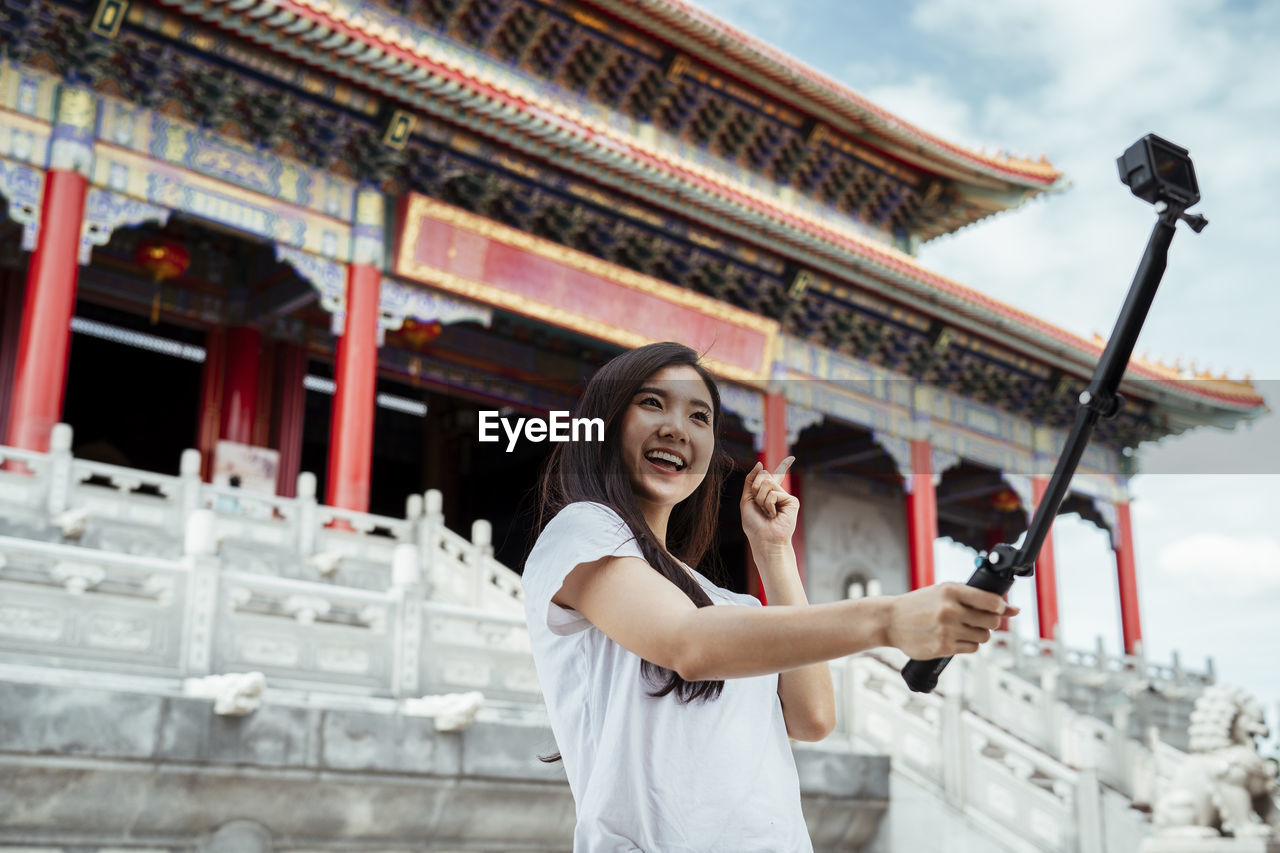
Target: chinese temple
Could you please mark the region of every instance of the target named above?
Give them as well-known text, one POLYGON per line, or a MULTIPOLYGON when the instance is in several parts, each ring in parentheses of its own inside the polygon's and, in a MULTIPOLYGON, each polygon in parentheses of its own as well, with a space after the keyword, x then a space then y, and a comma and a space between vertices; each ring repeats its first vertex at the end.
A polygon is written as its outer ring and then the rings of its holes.
MULTIPOLYGON (((1078 337, 929 270, 915 259, 919 245, 1066 187, 1052 163, 972 151, 927 133, 682 0, 7 0, 0 7, 0 440, 5 449, 0 498, 14 507, 0 534, 0 660, 7 682, 54 693, 64 681, 32 671, 107 671, 111 660, 162 696, 166 679, 257 669, 295 693, 292 712, 322 683, 371 703, 472 686, 517 705, 537 686, 452 677, 425 624, 408 620, 398 560, 478 571, 472 557, 518 569, 530 544, 531 491, 549 445, 477 442, 480 410, 527 416, 569 409, 595 369, 625 348, 670 339, 698 348, 722 384, 727 449, 742 469, 796 455, 789 482, 805 507, 796 547, 811 602, 902 591, 934 583, 934 540, 944 536, 980 552, 1025 531, 1105 341, 1078 337), (196 591, 208 559, 245 577, 211 596, 205 640, 187 638, 196 610, 174 611, 170 639, 92 641, 92 622, 38 622, 37 586, 82 604, 131 568, 110 555, 112 542, 145 560, 194 560, 156 602, 196 591), (238 643, 228 628, 285 643, 260 623, 275 614, 304 632, 369 627, 398 649, 383 673, 375 658, 273 659, 279 645, 238 643), (250 541, 267 550, 287 541, 298 589, 254 587, 250 541), (201 545, 191 514, 211 513, 221 547, 201 545), (86 576, 65 566, 101 564, 86 576)), ((1230 428, 1265 411, 1253 386, 1134 359, 1121 386, 1125 409, 1099 424, 1062 507, 1105 530, 1113 547, 1127 671, 1145 666, 1127 482, 1140 444, 1206 425, 1230 428)), ((855 787, 805 796, 817 848, 852 849, 869 842, 889 794, 855 787), (822 817, 841 796, 863 803, 864 823, 822 817)), ((1038 635, 1054 649, 1060 623, 1051 537, 1035 571, 1038 635)), ((737 524, 726 523, 718 558, 735 588, 758 586, 737 524)), ((0 843, 76 845, 87 836, 34 816, 0 843)), ((467 849, 511 849, 478 819, 431 830, 467 849)), ((257 812, 251 823, 219 820, 228 849, 256 850, 270 821, 257 812)), ((492 798, 525 797, 503 754, 466 779, 501 779, 492 798)), ((1043 823, 1039 849, 1091 849, 1075 831, 1043 823)), ((478 723, 521 755, 549 749, 511 734, 506 718, 478 723)), ((331 836, 402 849, 355 822, 331 836)), ((997 836, 1018 818, 987 814, 965 819, 997 836)), ((1092 698, 1037 684, 1087 717, 1092 698)), ((410 773, 394 759, 371 759, 359 772, 410 773)), ((151 762, 196 760, 156 745, 151 762)), ((1111 785, 1142 799, 1128 769, 1111 785)), ((877 677, 849 671, 849 695, 877 677)), ((184 840, 157 830, 153 842, 183 850, 184 840)), ((862 740, 898 761, 887 736, 862 740)), ((1078 826, 1075 800, 1066 805, 1062 827, 1078 826)), ((496 571, 482 583, 501 587, 515 575, 496 571)), ((458 593, 479 608, 491 590, 458 593)), ((1112 728, 1139 731, 1137 712, 1112 728)), ((486 812, 458 793, 449 805, 486 812)), ((1170 684, 1201 677, 1161 671, 1170 684)))

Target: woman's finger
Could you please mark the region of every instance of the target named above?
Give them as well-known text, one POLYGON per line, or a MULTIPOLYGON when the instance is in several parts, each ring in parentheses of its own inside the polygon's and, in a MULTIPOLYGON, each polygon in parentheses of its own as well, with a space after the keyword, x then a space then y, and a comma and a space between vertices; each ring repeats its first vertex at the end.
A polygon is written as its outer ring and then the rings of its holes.
POLYGON ((770 490, 776 487, 771 475, 766 471, 762 471, 757 477, 754 484, 755 498, 756 502, 762 505, 763 500, 770 490))
POLYGON ((994 630, 998 629, 1004 617, 984 611, 975 610, 971 608, 966 608, 962 617, 962 623, 967 627, 978 629, 994 630))
POLYGON ((787 456, 779 465, 777 469, 773 473, 773 478, 780 483, 787 472, 795 460, 795 456, 787 456))
POLYGON ((761 462, 758 461, 747 473, 744 480, 743 501, 747 500, 754 492, 753 486, 758 471, 763 467, 761 462))
POLYGON ((766 512, 771 518, 776 517, 778 513, 777 506, 784 493, 779 489, 775 489, 768 494, 765 500, 765 506, 766 512))

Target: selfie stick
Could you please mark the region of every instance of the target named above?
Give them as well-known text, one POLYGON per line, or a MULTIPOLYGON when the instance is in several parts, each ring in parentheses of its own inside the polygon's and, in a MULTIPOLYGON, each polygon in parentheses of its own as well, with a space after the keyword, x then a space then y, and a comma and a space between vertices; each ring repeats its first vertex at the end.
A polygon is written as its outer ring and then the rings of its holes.
MULTIPOLYGON (((1117 389, 1164 272, 1177 221, 1182 218, 1198 234, 1207 224, 1205 217, 1184 212, 1200 198, 1188 151, 1151 133, 1134 144, 1117 160, 1122 181, 1140 198, 1155 204, 1158 218, 1108 344, 1088 386, 1079 396, 1080 406, 1046 492, 1034 515, 1021 548, 999 543, 980 559, 968 585, 1001 595, 1007 593, 1016 576, 1030 576, 1044 540, 1059 509, 1097 420, 1114 417, 1125 405, 1117 389)), ((910 662, 901 670, 908 687, 915 692, 931 693, 951 657, 910 662)))

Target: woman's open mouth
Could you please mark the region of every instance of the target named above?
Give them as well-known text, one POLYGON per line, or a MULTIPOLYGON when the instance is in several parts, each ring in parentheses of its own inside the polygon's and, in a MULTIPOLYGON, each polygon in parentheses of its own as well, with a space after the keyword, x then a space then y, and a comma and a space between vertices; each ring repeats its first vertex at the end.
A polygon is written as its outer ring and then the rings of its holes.
POLYGON ((645 454, 645 459, 654 468, 666 474, 678 474, 687 467, 687 462, 677 454, 662 450, 651 450, 645 454))

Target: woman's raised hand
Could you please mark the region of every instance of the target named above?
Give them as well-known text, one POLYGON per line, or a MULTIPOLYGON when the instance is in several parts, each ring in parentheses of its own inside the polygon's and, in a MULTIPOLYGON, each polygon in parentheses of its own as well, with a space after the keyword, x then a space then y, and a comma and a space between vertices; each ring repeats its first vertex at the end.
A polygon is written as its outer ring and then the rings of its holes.
POLYGON ((915 660, 929 660, 977 650, 980 644, 988 641, 992 630, 996 630, 1004 617, 1016 616, 1020 609, 1009 605, 997 594, 959 583, 943 583, 892 597, 886 644, 899 649, 915 660))
POLYGON ((781 544, 790 544, 795 531, 799 508, 799 500, 781 487, 782 479, 796 458, 788 455, 772 474, 765 469, 760 461, 747 473, 740 502, 740 508, 744 533, 753 548, 781 544))

